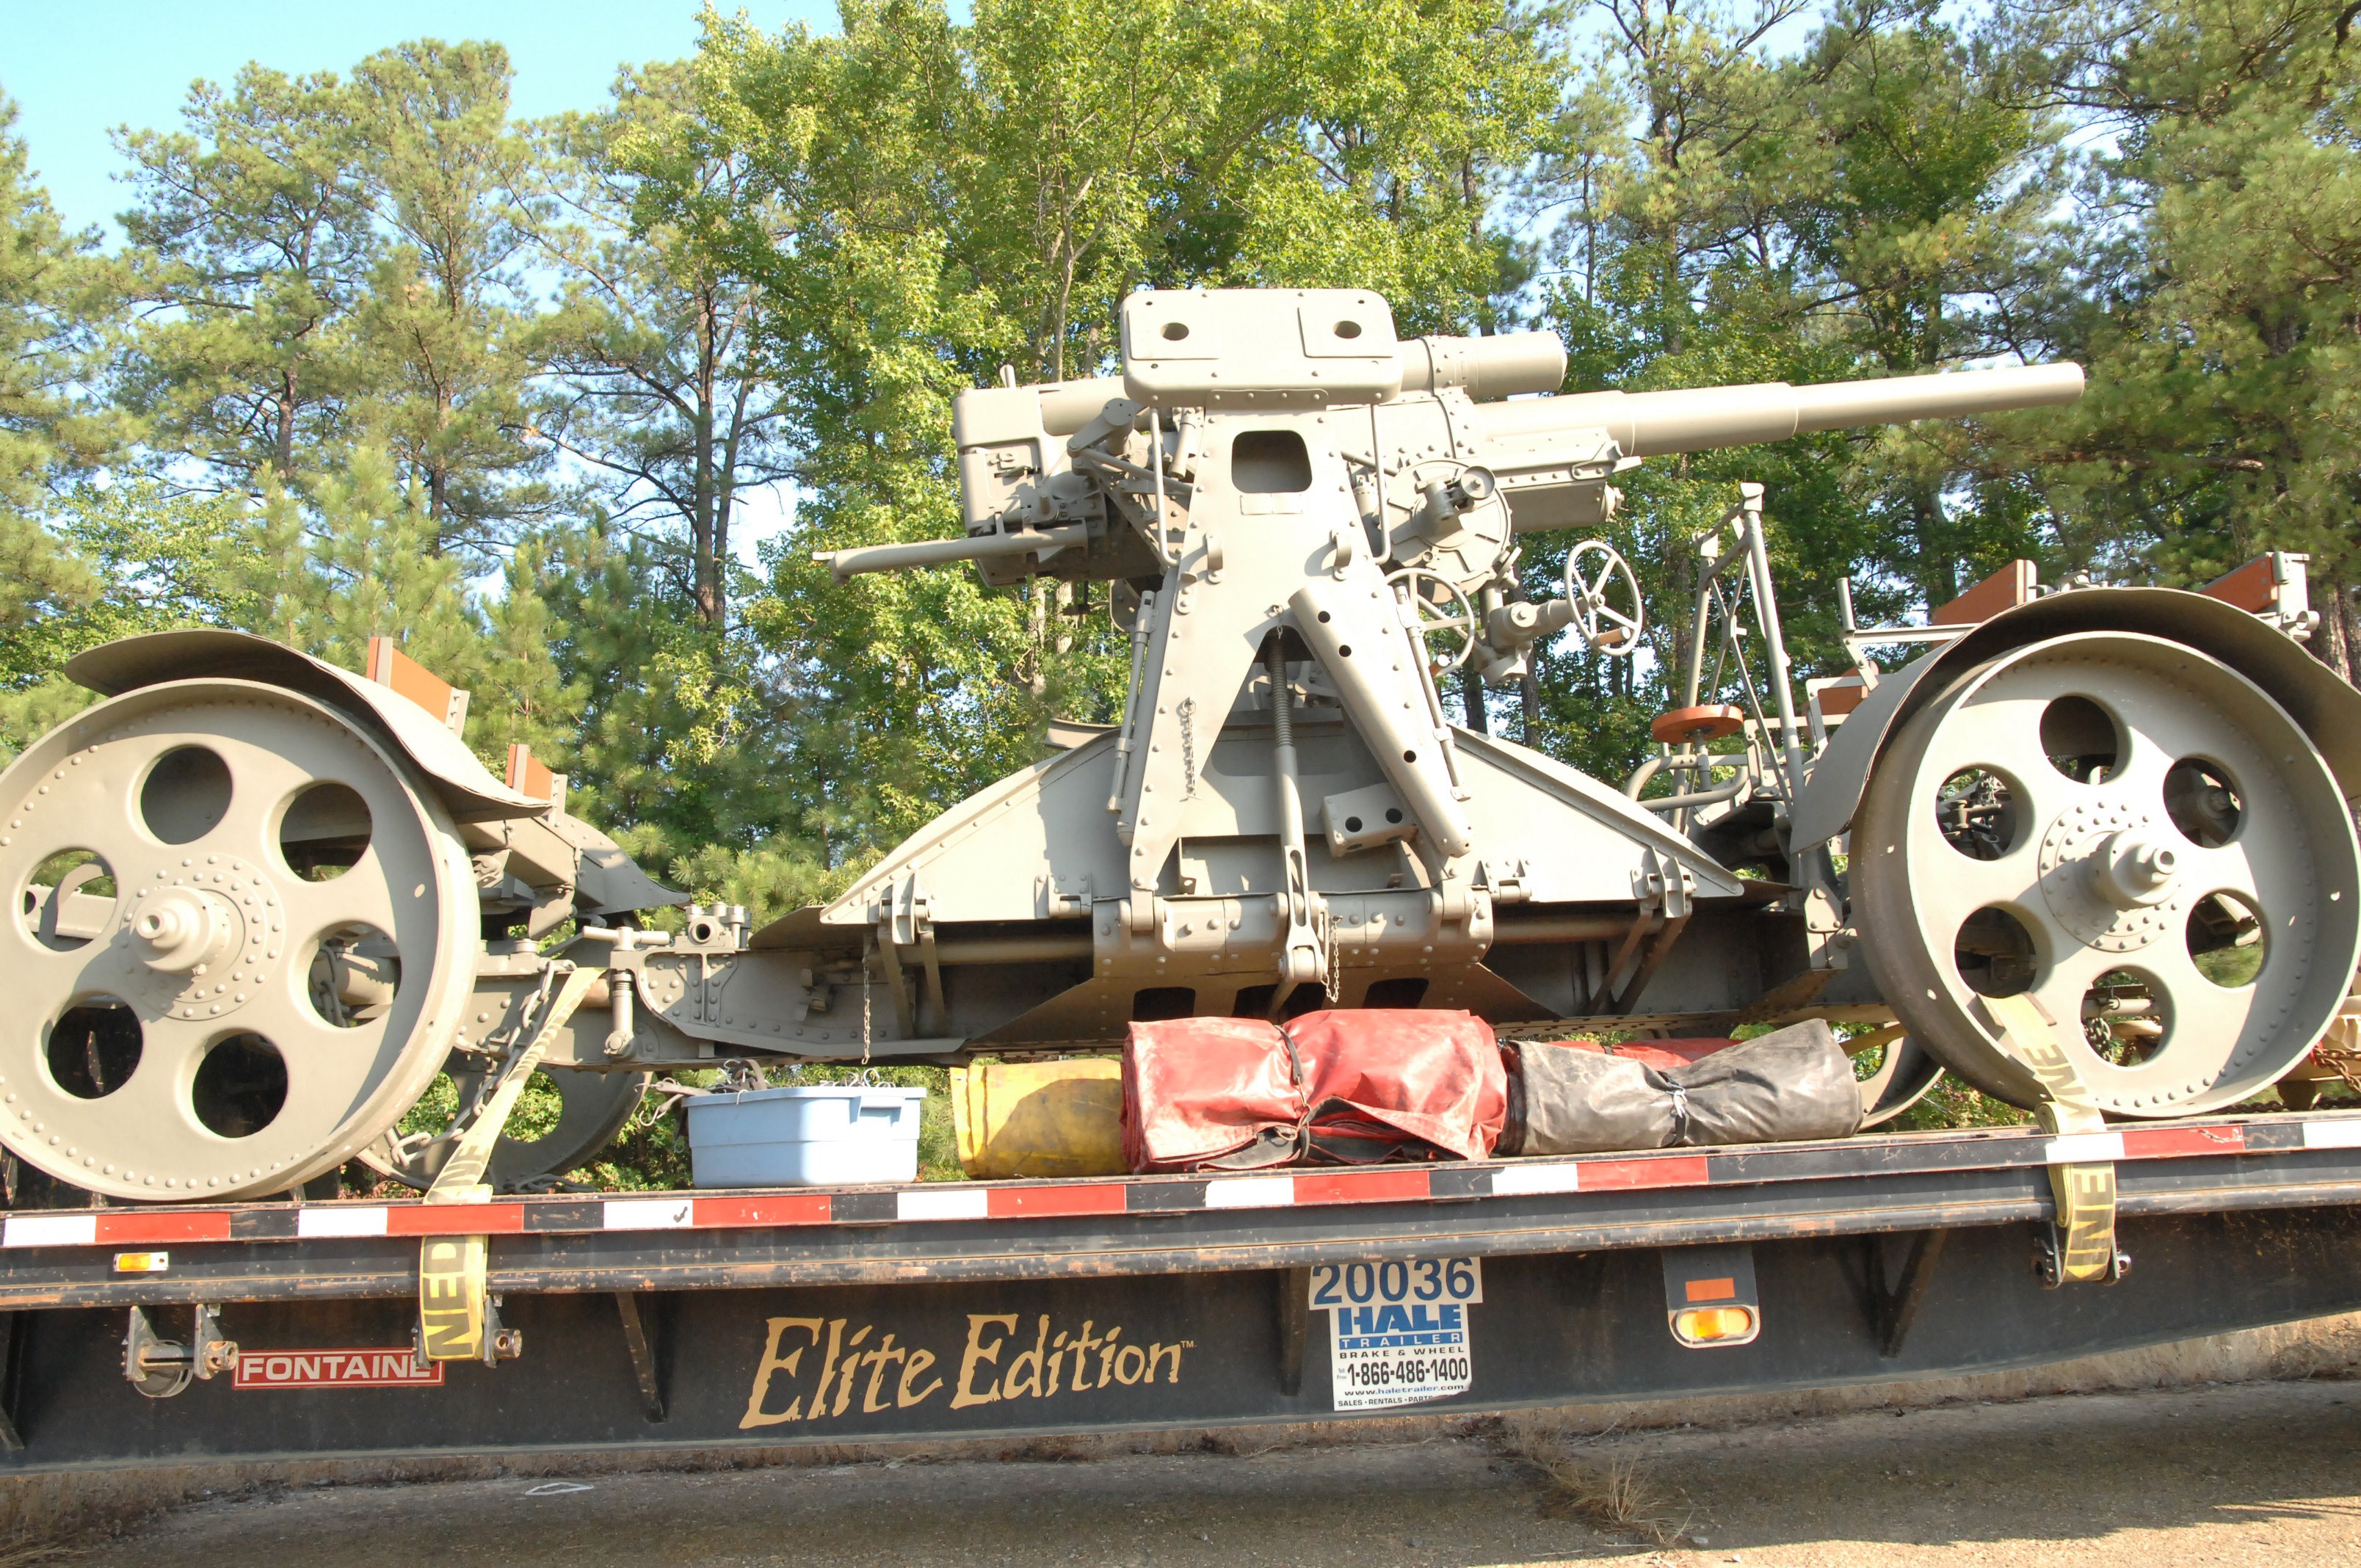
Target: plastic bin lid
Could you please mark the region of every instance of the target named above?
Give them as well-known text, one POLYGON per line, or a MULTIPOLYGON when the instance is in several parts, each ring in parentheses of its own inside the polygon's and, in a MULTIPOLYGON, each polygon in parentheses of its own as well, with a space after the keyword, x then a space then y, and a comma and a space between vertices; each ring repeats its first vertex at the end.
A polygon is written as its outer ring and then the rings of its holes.
POLYGON ((891 1086, 822 1085, 781 1087, 756 1091, 718 1091, 690 1098, 686 1102, 692 1113, 701 1105, 782 1100, 852 1099, 881 1099, 923 1100, 928 1091, 925 1089, 891 1086))

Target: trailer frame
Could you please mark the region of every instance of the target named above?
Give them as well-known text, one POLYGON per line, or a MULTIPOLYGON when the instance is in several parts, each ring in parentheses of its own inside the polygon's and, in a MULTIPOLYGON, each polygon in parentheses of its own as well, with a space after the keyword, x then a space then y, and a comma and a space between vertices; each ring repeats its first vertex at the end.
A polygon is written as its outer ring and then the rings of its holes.
POLYGON ((1477 1413, 1560 1402, 1812 1387, 1988 1369, 2361 1308, 2361 1113, 2219 1117, 2060 1136, 2028 1128, 1864 1135, 1830 1143, 1275 1172, 807 1190, 531 1196, 469 1203, 350 1201, 17 1211, 0 1223, 0 1472, 208 1457, 508 1452, 1029 1435, 1409 1414, 1477 1413), (1473 1259, 1486 1292, 1467 1311, 1475 1373, 1464 1395, 1340 1413, 1331 1345, 1305 1284, 1323 1265, 1473 1259), (401 1362, 416 1317, 420 1237, 485 1235, 500 1343, 486 1364, 401 1362), (2055 1245, 2052 1168, 2112 1165, 2120 1244, 2137 1266, 2122 1284, 2048 1287, 2037 1270, 2055 1245), (1760 1337, 1692 1347, 1667 1330, 1682 1279, 1739 1279, 1760 1337), (148 1398, 126 1377, 144 1353, 148 1398))

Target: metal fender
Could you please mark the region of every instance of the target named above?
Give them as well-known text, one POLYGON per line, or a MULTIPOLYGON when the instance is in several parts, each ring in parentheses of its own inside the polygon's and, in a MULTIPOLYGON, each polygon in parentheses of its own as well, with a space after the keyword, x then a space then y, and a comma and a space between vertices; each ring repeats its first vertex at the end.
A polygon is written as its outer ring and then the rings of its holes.
POLYGON ((1880 679, 1878 685, 1831 738, 1801 792, 1793 821, 1791 845, 1799 852, 1832 839, 1849 828, 1871 773, 1892 734, 1914 711, 1951 685, 1955 677, 2013 648, 2062 635, 2100 630, 2138 632, 2172 640, 2206 654, 2255 683, 2282 707, 2317 747, 2347 802, 2361 800, 2361 694, 2279 631, 2243 610, 2203 595, 2177 588, 2086 588, 2057 594, 1999 613, 1958 640, 1880 679))
POLYGON ((539 816, 550 803, 511 789, 488 771, 461 740, 438 719, 390 688, 263 637, 226 630, 193 629, 148 634, 109 642, 78 655, 64 666, 68 677, 104 696, 192 677, 241 679, 276 685, 324 700, 376 731, 431 780, 456 820, 477 821, 539 816))

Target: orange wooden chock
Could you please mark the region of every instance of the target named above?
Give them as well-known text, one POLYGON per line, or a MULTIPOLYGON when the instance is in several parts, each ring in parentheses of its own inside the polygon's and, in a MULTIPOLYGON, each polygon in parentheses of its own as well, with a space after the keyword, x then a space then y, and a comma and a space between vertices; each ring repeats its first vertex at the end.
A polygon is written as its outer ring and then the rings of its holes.
POLYGON ((1657 741, 1670 746, 1715 740, 1739 731, 1746 722, 1741 709, 1728 704, 1711 704, 1678 708, 1661 715, 1652 721, 1651 733, 1657 741))

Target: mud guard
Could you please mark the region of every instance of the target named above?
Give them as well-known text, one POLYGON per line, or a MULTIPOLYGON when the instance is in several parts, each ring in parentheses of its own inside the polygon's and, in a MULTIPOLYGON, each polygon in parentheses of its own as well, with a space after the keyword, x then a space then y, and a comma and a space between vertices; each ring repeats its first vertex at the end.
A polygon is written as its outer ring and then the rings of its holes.
POLYGON ((2092 631, 2131 631, 2166 638, 2206 654, 2255 683, 2284 708, 2319 750, 2347 802, 2361 801, 2361 695, 2283 633, 2246 612, 2201 594, 2178 589, 2134 587, 2077 590, 2055 595, 2000 612, 1960 639, 1886 676, 1835 732, 1800 795, 1793 822, 1792 845, 1799 852, 1835 838, 1850 827, 1873 766, 1899 724, 1960 674, 2015 647, 2061 635, 2092 631))
POLYGON ((244 679, 284 687, 326 701, 370 727, 433 782, 456 820, 479 821, 541 816, 551 803, 513 790, 489 773, 462 740, 435 717, 386 685, 267 639, 235 630, 192 629, 141 635, 104 644, 71 659, 63 671, 71 680, 104 696, 182 679, 207 677, 244 679))

